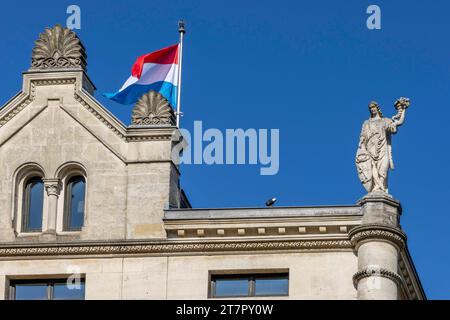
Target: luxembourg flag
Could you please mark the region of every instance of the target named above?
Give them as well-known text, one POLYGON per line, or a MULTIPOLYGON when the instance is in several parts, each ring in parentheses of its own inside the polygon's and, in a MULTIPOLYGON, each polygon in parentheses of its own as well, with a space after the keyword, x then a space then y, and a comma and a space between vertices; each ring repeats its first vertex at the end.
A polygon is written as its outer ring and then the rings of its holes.
POLYGON ((120 90, 114 93, 105 93, 104 96, 112 100, 122 104, 131 104, 136 103, 143 94, 151 90, 157 91, 167 99, 173 108, 176 108, 177 102, 177 94, 179 63, 179 43, 148 54, 143 55, 138 57, 132 67, 131 75, 123 85, 120 90))

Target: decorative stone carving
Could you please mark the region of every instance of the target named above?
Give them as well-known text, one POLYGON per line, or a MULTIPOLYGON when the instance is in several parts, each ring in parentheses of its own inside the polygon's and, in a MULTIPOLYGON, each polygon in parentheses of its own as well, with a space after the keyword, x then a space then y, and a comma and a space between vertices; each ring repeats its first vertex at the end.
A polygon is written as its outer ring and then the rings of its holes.
POLYGON ((167 254, 185 252, 216 252, 220 253, 227 252, 237 252, 287 250, 305 250, 328 249, 347 249, 351 248, 351 243, 347 240, 331 240, 308 240, 270 241, 259 241, 219 242, 215 241, 211 242, 156 242, 148 241, 124 243, 120 242, 115 243, 111 242, 95 243, 67 243, 32 245, 0 245, 0 257, 24 256, 81 255, 116 254, 120 255, 129 254, 167 254))
POLYGON ((402 282, 402 277, 396 273, 391 271, 384 268, 372 267, 367 267, 362 270, 354 274, 353 279, 353 283, 355 288, 357 288, 358 283, 361 279, 369 277, 377 276, 382 277, 389 279, 393 281, 399 286, 402 282))
POLYGON ((55 178, 56 179, 44 179, 44 185, 48 196, 54 195, 52 196, 59 196, 60 192, 62 186, 60 180, 55 178))
POLYGON ((32 53, 32 61, 31 70, 40 70, 45 71, 55 69, 80 69, 85 70, 87 65, 86 60, 87 58, 84 47, 76 34, 68 28, 64 28, 59 24, 52 28, 46 28, 46 30, 40 34, 39 39, 35 42, 35 46, 32 53))
POLYGON ((405 119, 405 113, 410 104, 409 99, 401 97, 397 100, 394 105, 397 110, 397 114, 390 119, 383 117, 379 104, 373 101, 369 104, 370 118, 364 122, 360 135, 360 139, 356 156, 356 165, 358 172, 358 176, 368 193, 375 191, 388 193, 388 170, 394 168, 392 157, 391 142, 391 135, 396 133, 398 127, 402 125, 405 119))
POLYGON ((159 93, 155 91, 151 90, 140 98, 134 107, 132 113, 132 125, 175 125, 175 116, 173 110, 168 101, 159 93))
POLYGON ((390 242, 396 244, 402 250, 405 246, 407 238, 405 234, 401 230, 394 228, 382 225, 372 224, 364 225, 352 229, 349 233, 349 237, 356 250, 363 241, 376 240, 381 240, 390 242))

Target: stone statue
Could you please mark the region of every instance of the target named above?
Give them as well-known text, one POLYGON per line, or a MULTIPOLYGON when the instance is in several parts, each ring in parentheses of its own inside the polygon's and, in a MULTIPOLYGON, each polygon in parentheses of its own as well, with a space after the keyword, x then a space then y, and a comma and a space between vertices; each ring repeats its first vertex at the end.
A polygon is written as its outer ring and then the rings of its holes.
POLYGON ((381 110, 377 102, 372 101, 369 105, 370 118, 364 122, 361 132, 359 144, 355 160, 359 178, 367 192, 369 193, 378 191, 388 193, 388 170, 394 168, 392 157, 391 144, 391 134, 397 133, 397 128, 404 123, 406 110, 410 104, 409 98, 402 98, 397 99, 394 106, 397 110, 397 114, 390 119, 383 117, 381 110))

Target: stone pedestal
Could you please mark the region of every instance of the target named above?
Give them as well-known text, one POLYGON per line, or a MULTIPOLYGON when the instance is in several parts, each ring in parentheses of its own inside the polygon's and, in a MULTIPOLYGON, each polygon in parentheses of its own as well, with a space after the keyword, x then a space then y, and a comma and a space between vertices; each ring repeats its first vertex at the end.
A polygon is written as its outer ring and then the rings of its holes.
POLYGON ((398 259, 400 252, 405 245, 406 235, 402 232, 399 224, 399 220, 401 213, 401 207, 399 202, 386 193, 372 193, 367 195, 359 201, 363 215, 362 225, 351 230, 350 234, 350 238, 355 247, 358 257, 358 271, 353 277, 354 284, 358 292, 358 299, 365 300, 396 300, 398 297, 398 288, 402 279, 398 274, 398 259))

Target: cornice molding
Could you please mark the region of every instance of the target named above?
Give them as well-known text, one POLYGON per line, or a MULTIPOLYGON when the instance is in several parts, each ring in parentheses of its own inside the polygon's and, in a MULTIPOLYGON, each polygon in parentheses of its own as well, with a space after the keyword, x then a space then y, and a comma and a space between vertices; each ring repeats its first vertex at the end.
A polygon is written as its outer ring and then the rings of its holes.
POLYGON ((306 237, 311 240, 315 237, 319 237, 329 239, 330 237, 347 238, 348 230, 354 227, 353 222, 338 224, 314 224, 302 222, 302 220, 286 219, 266 219, 253 220, 249 219, 232 220, 234 219, 206 222, 199 221, 197 224, 171 224, 165 223, 165 228, 167 232, 167 236, 172 239, 224 238, 240 238, 244 236, 257 237, 306 237))
POLYGON ((3 116, 0 119, 0 127, 4 126, 7 123, 15 116, 20 112, 34 100, 34 99, 35 98, 30 95, 28 95, 18 103, 18 106, 12 109, 3 116))
POLYGON ((97 118, 118 136, 124 141, 126 142, 126 136, 118 129, 111 122, 98 112, 87 102, 76 92, 75 93, 74 97, 77 102, 78 102, 97 118))
POLYGON ((349 232, 349 236, 352 243, 355 247, 355 250, 364 242, 371 240, 378 240, 387 241, 393 243, 398 246, 401 251, 405 247, 407 238, 405 233, 398 229, 391 227, 383 225, 373 224, 368 224, 366 225, 362 225, 354 228, 349 232))
POLYGON ((151 243, 139 242, 94 243, 60 244, 44 244, 14 245, 0 244, 0 258, 8 257, 33 256, 63 256, 116 255, 153 254, 170 255, 170 254, 214 253, 264 251, 293 250, 334 249, 351 249, 352 247, 350 240, 340 239, 342 240, 296 240, 282 241, 278 240, 268 241, 248 241, 211 242, 174 242, 164 241, 151 243))
POLYGON ((167 141, 171 140, 172 136, 173 135, 168 135, 160 134, 162 135, 157 135, 139 136, 128 136, 127 134, 126 141, 129 142, 136 142, 147 141, 156 140, 167 141))
POLYGON ((31 80, 31 84, 33 84, 39 86, 56 85, 75 84, 76 82, 76 78, 70 77, 69 78, 49 79, 31 80))
POLYGON ((414 265, 409 256, 408 247, 400 253, 398 264, 399 272, 404 280, 403 283, 403 291, 408 295, 408 299, 413 300, 426 300, 426 295, 423 289, 418 276, 415 270, 414 265))
POLYGON ((81 95, 76 92, 75 95, 75 100, 78 102, 111 130, 125 142, 135 142, 155 140, 165 140, 171 141, 174 127, 162 128, 153 127, 151 132, 143 133, 140 130, 133 126, 126 128, 124 133, 113 123, 103 115, 93 108, 81 95))

